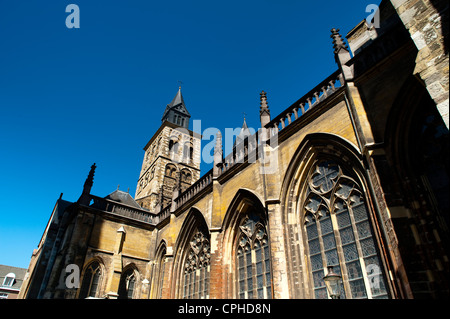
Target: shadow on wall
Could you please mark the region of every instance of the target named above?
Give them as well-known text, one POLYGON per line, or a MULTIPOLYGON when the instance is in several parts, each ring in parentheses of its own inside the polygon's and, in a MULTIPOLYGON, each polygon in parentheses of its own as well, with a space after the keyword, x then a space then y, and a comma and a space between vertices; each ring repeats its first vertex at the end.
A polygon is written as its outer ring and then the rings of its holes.
POLYGON ((431 3, 436 10, 439 14, 441 19, 441 28, 444 39, 444 50, 445 54, 448 54, 449 42, 448 44, 449 30, 449 23, 448 16, 449 8, 449 4, 447 1, 437 0, 430 0, 431 3))

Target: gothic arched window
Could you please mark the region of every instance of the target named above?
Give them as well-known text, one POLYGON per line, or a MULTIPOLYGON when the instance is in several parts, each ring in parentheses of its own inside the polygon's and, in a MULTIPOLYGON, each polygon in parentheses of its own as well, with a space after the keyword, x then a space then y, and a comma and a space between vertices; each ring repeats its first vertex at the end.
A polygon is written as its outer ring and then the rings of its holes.
POLYGON ((309 260, 314 297, 318 299, 328 298, 327 291, 323 280, 325 267, 333 266, 333 270, 342 276, 341 298, 388 298, 383 269, 374 236, 365 201, 365 197, 358 183, 335 162, 322 160, 315 163, 309 174, 307 191, 303 206, 307 256, 309 260))
POLYGON ((99 285, 102 273, 100 265, 98 262, 92 262, 86 269, 84 275, 80 293, 79 298, 82 299, 90 297, 98 297, 99 285))
POLYGON ((189 243, 190 246, 185 259, 184 265, 183 288, 183 298, 192 299, 205 299, 209 297, 209 284, 210 262, 210 243, 208 239, 202 231, 196 231, 189 243))
POLYGON ((236 259, 237 281, 237 288, 239 299, 268 299, 272 297, 271 286, 271 276, 270 257, 267 232, 265 225, 261 218, 254 213, 249 213, 242 221, 239 227, 239 233, 237 238, 236 259))
POLYGON ((163 245, 158 249, 157 258, 156 256, 157 263, 157 267, 156 274, 157 272, 156 283, 156 288, 153 293, 153 296, 158 299, 161 299, 162 297, 164 281, 165 267, 166 251, 166 247, 167 246, 163 245))
POLYGON ((135 290, 136 279, 136 275, 135 271, 131 268, 130 268, 122 274, 119 286, 119 290, 118 295, 119 293, 119 299, 133 299, 133 294, 135 290))

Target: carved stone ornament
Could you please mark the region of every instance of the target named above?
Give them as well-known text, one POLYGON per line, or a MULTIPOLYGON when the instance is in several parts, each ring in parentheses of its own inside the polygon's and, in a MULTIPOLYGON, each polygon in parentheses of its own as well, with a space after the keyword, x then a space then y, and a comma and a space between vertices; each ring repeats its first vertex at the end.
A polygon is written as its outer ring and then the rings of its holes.
POLYGON ((355 180, 345 174, 339 165, 332 161, 320 161, 315 164, 308 181, 309 186, 308 193, 306 197, 304 205, 305 213, 305 223, 308 223, 315 219, 317 220, 329 213, 363 201, 362 194, 355 180))
POLYGON ((239 226, 242 233, 239 241, 239 245, 246 250, 248 250, 247 243, 253 242, 253 239, 257 239, 263 243, 267 243, 267 236, 266 231, 264 226, 261 222, 259 217, 255 214, 251 214, 246 217, 241 226, 239 226))
POLYGON ((199 268, 206 267, 210 262, 210 245, 209 241, 206 237, 202 232, 198 231, 193 237, 189 244, 190 244, 190 248, 185 264, 185 273, 192 272, 199 268))

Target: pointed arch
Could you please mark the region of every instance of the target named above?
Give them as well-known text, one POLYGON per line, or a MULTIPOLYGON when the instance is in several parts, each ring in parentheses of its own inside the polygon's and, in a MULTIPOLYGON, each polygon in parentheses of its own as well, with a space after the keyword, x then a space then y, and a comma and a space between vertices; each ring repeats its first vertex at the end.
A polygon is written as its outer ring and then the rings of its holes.
POLYGON ((138 268, 134 263, 130 263, 124 267, 121 277, 119 285, 118 294, 118 299, 139 299, 139 292, 140 274, 138 268))
POLYGON ((166 240, 162 239, 159 244, 155 254, 154 265, 152 287, 151 295, 152 299, 161 299, 164 285, 165 267, 165 258, 167 251, 167 245, 166 240))
POLYGON ((283 213, 282 218, 285 225, 289 223, 292 214, 296 208, 293 204, 298 202, 301 192, 305 190, 308 185, 306 181, 308 171, 319 154, 325 156, 336 159, 342 162, 351 173, 354 178, 362 185, 364 191, 367 192, 368 188, 364 171, 363 157, 354 144, 334 134, 322 133, 313 133, 306 136, 295 152, 289 164, 283 179, 280 195, 279 197, 283 213))
POLYGON ((305 136, 305 137, 295 152, 290 162, 282 183, 280 198, 283 201, 287 194, 286 190, 288 186, 294 179, 298 179, 299 175, 299 169, 308 165, 305 160, 311 157, 319 149, 325 154, 329 154, 337 156, 344 156, 344 161, 358 164, 358 169, 362 171, 363 167, 362 163, 363 157, 355 144, 334 134, 324 133, 313 133, 305 136))
POLYGON ((366 259, 369 266, 369 257, 374 256, 370 263, 376 263, 382 277, 384 286, 387 263, 386 253, 379 247, 385 247, 378 224, 378 220, 366 176, 363 157, 353 144, 335 135, 320 133, 307 135, 294 154, 283 181, 280 201, 284 231, 290 294, 294 298, 327 298, 327 292, 323 284, 322 278, 327 264, 335 266, 342 273, 344 280, 344 287, 347 298, 381 296, 386 296, 385 290, 375 291, 369 289, 370 276, 366 271, 373 269, 364 265, 356 265, 356 261, 350 265, 350 261, 366 259), (357 231, 363 224, 366 228, 366 242, 360 242, 357 231), (351 224, 338 223, 340 213, 350 215, 351 224), (352 244, 358 254, 354 255, 347 254, 345 244, 352 244), (362 220, 353 218, 358 208, 362 220), (371 245, 371 256, 363 244, 371 245), (361 277, 351 277, 357 272, 361 277), (363 289, 360 294, 356 292, 359 288, 363 289), (345 232, 348 237, 343 237, 345 232))
POLYGON ((240 188, 236 193, 230 203, 222 223, 222 229, 227 229, 236 222, 236 218, 240 218, 236 212, 245 212, 251 207, 255 207, 258 211, 262 212, 265 219, 267 216, 266 210, 264 207, 262 198, 251 190, 243 188, 240 188))
POLYGON ((232 280, 228 280, 228 298, 239 298, 244 299, 263 298, 267 299, 273 296, 272 288, 271 267, 267 213, 261 201, 255 193, 245 189, 240 189, 236 194, 231 202, 224 219, 222 228, 225 229, 224 238, 224 255, 229 257, 228 261, 229 276, 232 280))
POLYGON ((175 245, 174 268, 174 273, 177 279, 173 281, 172 290, 173 294, 176 298, 191 299, 189 298, 200 299, 209 298, 209 285, 210 263, 211 254, 210 247, 210 233, 205 219, 201 212, 195 208, 191 208, 184 221, 175 245))

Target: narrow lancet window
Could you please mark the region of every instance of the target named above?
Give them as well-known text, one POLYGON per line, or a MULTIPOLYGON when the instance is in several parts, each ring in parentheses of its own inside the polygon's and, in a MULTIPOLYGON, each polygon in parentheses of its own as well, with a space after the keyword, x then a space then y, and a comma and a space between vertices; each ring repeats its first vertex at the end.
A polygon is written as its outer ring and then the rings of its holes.
POLYGON ((239 228, 239 233, 237 243, 236 256, 238 297, 241 299, 268 299, 272 297, 271 286, 271 276, 270 257, 267 232, 264 222, 257 214, 250 213, 243 220, 239 228))

